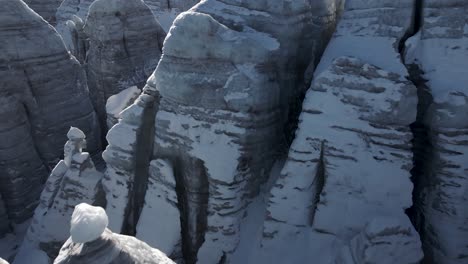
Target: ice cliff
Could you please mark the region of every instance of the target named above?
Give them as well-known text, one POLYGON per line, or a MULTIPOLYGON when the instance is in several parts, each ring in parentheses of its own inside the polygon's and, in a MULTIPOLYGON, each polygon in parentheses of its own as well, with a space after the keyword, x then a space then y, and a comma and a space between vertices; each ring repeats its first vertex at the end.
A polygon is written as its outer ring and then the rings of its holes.
POLYGON ((175 19, 180 13, 188 10, 199 2, 199 0, 145 0, 145 2, 150 8, 155 16, 164 28, 167 33, 170 27, 175 19))
POLYGON ((55 25, 56 21, 56 12, 62 1, 63 0, 25 0, 24 2, 32 9, 36 12, 47 21, 52 24, 55 25))
MULTIPOLYGON (((250 199, 255 196, 261 183, 265 182, 275 160, 286 144, 289 130, 289 119, 297 109, 295 103, 304 91, 300 89, 306 69, 318 58, 333 30, 336 13, 336 5, 323 3, 314 5, 284 1, 280 3, 243 1, 203 1, 188 12, 181 14, 174 23, 165 41, 162 58, 154 74, 148 81, 142 96, 122 113, 122 119, 108 134, 109 146, 104 155, 109 166, 103 183, 107 193, 110 224, 113 229, 133 233, 143 209, 141 204, 145 194, 137 191, 141 188, 146 190, 150 176, 146 169, 151 160, 161 159, 172 165, 180 214, 182 234, 182 251, 188 262, 215 263, 221 261, 236 249, 239 241, 240 223, 250 199)), ((156 219, 169 217, 160 211, 152 216, 156 219)), ((172 222, 178 221, 178 215, 174 213, 172 222)), ((149 188, 146 195, 152 193, 149 188)))
MULTIPOLYGON (((410 1, 350 1, 345 2, 343 13, 336 30, 314 74, 314 80, 306 95, 294 141, 291 146, 286 163, 270 193, 264 227, 262 247, 266 258, 276 261, 293 255, 300 261, 320 252, 327 251, 320 260, 321 264, 331 262, 341 249, 349 244, 354 254, 382 254, 374 260, 366 260, 355 256, 356 263, 379 263, 378 258, 386 258, 397 263, 417 263, 423 256, 418 233, 410 224, 404 211, 412 206, 413 184, 411 180, 413 135, 410 126, 416 121, 418 97, 416 87, 407 79, 408 72, 401 59, 399 45, 413 29, 414 4, 410 1), (368 240, 370 249, 356 248, 355 240, 359 233, 365 233, 368 225, 385 225, 386 221, 393 224, 388 230, 395 228, 407 230, 410 243, 397 245, 392 250, 379 253, 378 241, 368 240), (410 245, 414 249, 402 259, 391 259, 397 252, 410 245), (286 244, 296 245, 302 249, 285 254, 280 250, 286 244), (399 224, 384 219, 401 219, 399 224), (310 251, 306 248, 315 248, 320 251, 310 251), (371 253, 361 252, 368 249, 371 253)), ((353 263, 351 258, 340 263, 353 263)))
POLYGON ((83 30, 87 40, 86 65, 89 88, 97 110, 103 123, 105 120, 105 106, 108 98, 132 86, 143 87, 147 79, 155 69, 160 57, 165 33, 148 7, 142 0, 97 0, 90 6, 89 11, 83 30))
MULTIPOLYGON (((463 264, 468 260, 466 150, 468 129, 464 117, 467 111, 468 55, 468 3, 464 0, 201 0, 64 0, 56 13, 58 33, 20 0, 0 0, 4 7, 0 11, 0 88, 0 123, 0 238, 0 256, 12 260, 15 249, 3 254, 4 245, 12 241, 12 233, 22 238, 17 225, 34 215, 14 264, 49 263, 58 255, 54 263, 230 263, 409 264, 424 263, 463 264), (106 166, 102 173, 97 171, 90 154, 98 152, 100 133, 93 107, 97 110, 108 144, 102 156, 106 166), (83 152, 86 138, 89 153, 83 152), (60 160, 65 142, 65 156, 60 160)), ((31 6, 52 22, 50 0, 39 7, 31 0, 31 6)))
POLYGON ((420 79, 421 92, 424 96, 420 107, 419 134, 422 139, 415 152, 419 161, 414 177, 418 184, 414 194, 415 203, 414 221, 423 239, 427 261, 444 264, 459 264, 468 262, 468 232, 466 228, 468 213, 466 202, 468 198, 468 158, 467 143, 468 124, 465 120, 468 105, 468 2, 455 0, 445 1, 426 0, 421 15, 421 28, 417 35, 408 40, 406 47, 406 63, 415 67, 415 78, 420 79))
POLYGON ((100 149, 99 128, 96 114, 89 98, 85 75, 79 63, 67 51, 62 40, 53 27, 35 13, 21 0, 1 0, 0 16, 0 139, 0 192, 6 207, 10 221, 20 223, 31 217, 39 201, 40 193, 49 173, 63 155, 63 146, 69 126, 76 126, 83 130, 88 139, 88 151, 94 155, 100 149))
POLYGON ((85 65, 89 89, 103 128, 106 128, 106 113, 105 106, 108 98, 132 86, 143 87, 147 79, 155 69, 159 60, 164 39, 166 34, 146 4, 141 0, 97 0, 93 1, 64 1, 58 12, 60 20, 57 26, 69 48, 81 62, 85 65))

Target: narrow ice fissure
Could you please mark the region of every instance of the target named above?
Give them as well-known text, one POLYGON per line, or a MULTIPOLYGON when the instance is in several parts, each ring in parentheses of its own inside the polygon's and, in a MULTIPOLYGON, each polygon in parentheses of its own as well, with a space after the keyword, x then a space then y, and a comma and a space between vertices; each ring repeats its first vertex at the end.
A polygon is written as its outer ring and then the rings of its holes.
POLYGON ((317 212, 317 207, 320 201, 320 196, 323 190, 325 183, 325 163, 324 156, 325 146, 325 142, 323 141, 321 145, 320 159, 318 163, 314 184, 315 186, 315 197, 313 203, 315 205, 312 211, 311 212, 311 216, 310 225, 312 226, 314 221, 315 215, 316 210, 317 212))
MULTIPOLYGON (((401 42, 399 48, 402 60, 408 70, 409 76, 409 80, 416 86, 418 99, 417 112, 417 116, 416 120, 410 127, 413 134, 412 146, 413 158, 413 167, 411 171, 411 180, 413 184, 413 192, 412 196, 413 200, 412 206, 405 211, 413 225, 418 232, 423 243, 426 237, 423 229, 425 218, 421 205, 422 194, 421 192, 424 188, 424 182, 426 182, 428 177, 426 167, 432 162, 433 148, 430 138, 429 127, 425 122, 427 110, 432 103, 433 99, 429 88, 426 84, 427 80, 423 78, 424 73, 417 64, 411 63, 405 61, 405 43, 409 38, 414 36, 421 30, 423 23, 424 0, 415 0, 414 6, 413 25, 411 32, 401 42)), ((428 256, 425 251, 425 258, 422 263, 428 263, 428 256)))

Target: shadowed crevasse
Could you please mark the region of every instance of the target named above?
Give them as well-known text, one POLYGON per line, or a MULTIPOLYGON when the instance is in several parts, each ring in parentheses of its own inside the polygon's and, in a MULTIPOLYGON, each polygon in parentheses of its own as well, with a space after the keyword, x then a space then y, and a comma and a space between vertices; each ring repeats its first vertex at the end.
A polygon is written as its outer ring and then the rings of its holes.
POLYGON ((144 205, 148 182, 148 171, 152 151, 153 153, 154 117, 157 110, 155 104, 150 104, 148 107, 144 108, 142 115, 143 115, 143 122, 140 129, 137 133, 137 137, 135 149, 135 173, 133 182, 130 186, 131 190, 129 192, 130 195, 128 205, 128 209, 125 221, 123 225, 123 234, 135 236, 136 234, 136 228, 142 209, 144 205))
MULTIPOLYGON (((418 103, 417 108, 417 117, 415 122, 410 126, 413 134, 412 146, 413 158, 413 167, 411 171, 411 180, 414 186, 412 195, 413 199, 413 204, 411 208, 406 209, 406 213, 417 231, 420 235, 421 241, 425 241, 426 237, 424 227, 425 217, 421 205, 422 191, 424 188, 424 183, 427 176, 427 170, 428 164, 432 164, 433 148, 429 133, 429 126, 425 121, 427 117, 427 113, 428 109, 433 102, 433 98, 424 78, 424 73, 416 63, 406 63, 405 53, 406 49, 406 41, 420 32, 424 18, 423 19, 424 5, 424 0, 415 0, 414 4, 413 27, 411 31, 400 41, 399 49, 402 60, 408 70, 409 75, 408 78, 417 88, 418 103)), ((426 250, 423 261, 425 263, 432 263, 430 254, 426 250)))

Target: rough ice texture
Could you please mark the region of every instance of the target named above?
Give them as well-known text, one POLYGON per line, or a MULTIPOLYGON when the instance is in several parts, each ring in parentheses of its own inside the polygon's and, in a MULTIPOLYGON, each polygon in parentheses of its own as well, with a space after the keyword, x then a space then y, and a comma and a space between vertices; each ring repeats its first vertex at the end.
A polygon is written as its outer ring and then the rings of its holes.
POLYGON ((97 119, 89 97, 84 74, 78 62, 67 51, 59 35, 48 23, 19 0, 0 0, 0 88, 0 115, 2 121, 0 125, 0 172, 0 192, 4 200, 10 220, 19 223, 32 216, 49 170, 57 163, 63 152, 62 146, 66 140, 66 133, 71 125, 78 127, 84 131, 88 139, 88 150, 94 154, 100 147, 97 119))
POLYGON ((391 0, 370 1, 366 0, 351 0, 345 2, 345 8, 335 33, 327 48, 315 73, 317 75, 327 68, 335 58, 342 56, 354 56, 368 63, 389 71, 397 73, 403 76, 407 75, 406 66, 402 64, 399 49, 400 42, 412 28, 412 18, 414 1, 410 0, 395 1, 391 0))
MULTIPOLYGON (((376 218, 388 217, 407 218, 403 211, 412 205, 411 195, 413 186, 410 180, 410 170, 412 166, 411 142, 412 136, 409 125, 415 121, 417 100, 416 89, 411 83, 398 74, 385 71, 355 58, 341 57, 334 60, 328 69, 317 75, 306 96, 298 130, 280 177, 271 191, 264 231, 264 247, 273 251, 293 240, 297 235, 311 229, 319 233, 330 234, 338 245, 346 244, 376 218)), ((318 240, 317 243, 311 242, 316 247, 324 237, 311 235, 310 241, 318 240)), ((421 248, 413 252, 416 259, 422 258, 421 248)), ((411 230, 415 239, 419 239, 416 230, 411 230)), ((398 250, 389 253, 397 254, 398 250)))
POLYGON ((192 7, 200 1, 198 0, 145 0, 145 2, 150 8, 155 16, 158 20, 165 31, 168 32, 172 24, 175 19, 181 12, 186 11, 192 7))
MULTIPOLYGON (((186 13, 180 15, 171 29, 165 42, 162 60, 155 73, 148 81, 143 93, 134 104, 122 112, 120 122, 112 128, 108 134, 109 148, 103 153, 108 165, 104 182, 108 204, 106 209, 110 216, 110 228, 119 232, 132 233, 140 217, 140 225, 144 225, 151 202, 143 196, 148 186, 152 186, 151 170, 147 172, 150 160, 162 159, 173 165, 178 191, 184 259, 189 262, 214 263, 227 259, 237 246, 239 239, 240 222, 250 198, 257 193, 260 184, 266 180, 274 160, 284 145, 284 133, 289 115, 302 89, 291 89, 302 82, 302 74, 312 61, 316 61, 333 29, 335 15, 335 5, 311 6, 305 3, 282 2, 284 8, 268 3, 205 1, 186 13)), ((179 222, 178 215, 165 215, 165 221, 179 222)), ((152 188, 148 188, 148 198, 154 193, 152 188)))
POLYGON ((75 47, 74 44, 78 43, 80 38, 84 38, 84 36, 78 36, 86 18, 89 10, 89 6, 96 0, 63 0, 63 1, 57 11, 56 16, 57 19, 56 28, 58 32, 62 37, 67 47, 76 57, 80 59, 85 57, 85 48, 83 45, 75 47))
POLYGON ((182 12, 188 10, 199 2, 201 1, 197 0, 145 0, 145 3, 154 11, 165 11, 169 10, 174 9, 179 12, 182 12))
POLYGON ((96 207, 85 203, 80 203, 82 204, 76 205, 71 219, 70 230, 71 240, 75 243, 84 243, 91 242, 99 238, 103 234, 106 229, 108 225, 108 219, 107 215, 105 211, 102 207, 96 207))
POLYGON ((63 37, 66 44, 79 61, 86 64, 90 91, 102 123, 106 125, 106 102, 108 98, 132 86, 136 86, 141 89, 149 76, 155 69, 161 55, 161 50, 166 33, 152 13, 148 6, 141 0, 106 0, 90 1, 86 0, 72 1, 65 0, 58 11, 57 16, 59 20, 57 28, 63 37))
MULTIPOLYGON (((135 191, 136 179, 138 169, 146 170, 148 165, 152 146, 152 138, 144 135, 152 135, 153 132, 151 119, 154 119, 154 106, 157 99, 152 95, 144 93, 130 106, 121 112, 119 122, 109 130, 106 138, 109 144, 103 153, 103 157, 106 162, 107 167, 103 181, 103 186, 106 193, 107 206, 106 211, 109 215, 110 222, 109 227, 117 232, 127 231, 127 226, 135 227, 136 223, 135 219, 131 215, 133 210, 137 210, 144 205, 142 203, 135 207, 134 198, 135 193, 145 196, 146 186, 137 185, 143 190, 135 191)), ((143 172, 140 176, 144 176, 143 172)))
POLYGON ((89 11, 83 31, 87 40, 86 64, 89 88, 97 111, 104 123, 106 118, 105 106, 108 98, 131 86, 143 87, 147 79, 155 69, 159 60, 165 33, 148 7, 142 0, 97 0, 89 7, 89 11))
POLYGON ((170 256, 176 255, 181 249, 181 232, 180 213, 177 205, 178 203, 176 191, 176 181, 174 175, 174 170, 172 164, 164 160, 159 159, 151 161, 149 171, 148 189, 145 198, 145 203, 138 224, 136 237, 146 242, 151 246, 160 250, 170 256))
MULTIPOLYGON (((399 54, 399 44, 412 25, 412 1, 346 1, 344 10, 336 31, 315 72, 314 82, 307 93, 295 139, 289 151, 288 159, 277 182, 271 191, 264 228, 263 250, 268 259, 279 261, 285 256, 283 248, 287 245, 296 245, 304 249, 293 251, 308 256, 310 251, 321 255, 321 262, 333 261, 338 254, 335 250, 348 243, 378 217, 407 218, 403 211, 411 206, 413 185, 410 180, 410 172, 412 165, 411 141, 413 137, 409 125, 416 121, 417 101, 416 88, 405 78, 408 74, 399 54), (297 243, 298 236, 303 238, 304 243, 297 243)), ((403 244, 397 244, 401 247, 390 251, 383 251, 380 257, 387 258, 398 253, 403 244)), ((422 250, 417 246, 409 262, 422 258, 422 250)), ((413 240, 419 240, 417 232, 411 229, 413 240)), ((290 251, 295 250, 294 246, 290 246, 290 251)))
MULTIPOLYGON (((73 45, 73 35, 71 34, 70 27, 75 28, 75 23, 82 24, 86 19, 89 10, 89 6, 96 0, 64 0, 58 9, 56 14, 57 20, 57 31, 64 37, 64 41, 70 49, 76 49, 73 45)), ((200 1, 197 0, 144 0, 166 33, 167 32, 175 19, 180 13, 189 9, 200 1)))
MULTIPOLYGON (((468 123, 466 119, 468 106, 468 2, 459 0, 443 1, 426 0, 425 4, 422 27, 419 33, 407 42, 406 55, 406 62, 416 64, 422 72, 422 78, 427 80, 426 85, 433 99, 426 111, 423 123, 429 130, 429 145, 433 147, 430 156, 426 158, 425 166, 418 180, 420 184, 416 193, 419 203, 415 205, 418 213, 416 225, 420 227, 420 231, 424 244, 427 259, 435 263, 448 264, 459 264, 468 262, 468 231, 466 227, 468 222, 468 210, 466 204, 468 197, 468 123)), ((420 153, 415 153, 423 158, 425 146, 421 146, 420 153)))
POLYGON ((56 18, 57 16, 57 27, 61 25, 64 25, 68 20, 72 20, 73 16, 78 16, 81 20, 85 21, 89 10, 89 6, 95 1, 93 0, 63 0, 60 5, 60 6, 57 11, 56 18))
POLYGON ((17 222, 21 222, 32 216, 38 198, 42 189, 41 186, 46 178, 48 173, 47 168, 44 164, 35 147, 35 141, 31 134, 31 126, 24 106, 16 97, 5 95, 0 96, 0 117, 2 121, 0 124, 1 129, 0 136, 6 140, 0 141, 0 169, 5 172, 0 175, 0 190, 9 218, 17 222))
POLYGON ((139 87, 133 86, 121 91, 117 94, 112 96, 108 99, 106 104, 107 122, 107 128, 111 128, 117 123, 119 118, 120 118, 120 114, 124 109, 133 104, 133 103, 137 98, 140 94, 141 90, 137 88, 139 87))
POLYGON ((68 239, 70 228, 69 220, 72 215, 74 209, 78 204, 85 203, 93 204, 102 202, 99 198, 99 183, 103 175, 95 169, 93 162, 90 157, 89 153, 81 151, 86 145, 83 132, 75 128, 71 128, 68 134, 69 140, 65 145, 64 150, 64 160, 60 161, 54 169, 48 179, 45 188, 41 194, 40 203, 36 210, 24 241, 18 253, 22 258, 15 259, 15 264, 28 264, 23 255, 30 255, 32 251, 43 251, 49 256, 54 259, 63 243, 68 239))
POLYGON ((63 0, 24 0, 25 3, 32 9, 50 23, 54 25, 55 25, 56 19, 56 12, 62 1, 63 0))
POLYGON ((351 240, 350 246, 345 246, 339 256, 335 263, 338 264, 356 264, 367 263, 372 264, 419 263, 421 256, 421 243, 418 235, 407 217, 397 218, 383 217, 381 218, 376 218, 366 225, 364 229, 351 240))
POLYGON ((175 177, 180 188, 179 197, 182 219, 183 248, 186 259, 191 263, 198 259, 198 263, 217 263, 221 261, 229 261, 230 255, 238 245, 241 220, 251 197, 257 194, 259 185, 266 180, 275 159, 284 146, 288 115, 292 112, 301 91, 302 75, 310 62, 321 53, 333 26, 335 15, 334 6, 313 6, 303 1, 296 2, 288 1, 218 1, 210 0, 202 2, 176 19, 165 41, 163 56, 155 73, 148 83, 147 90, 160 94, 159 110, 156 116, 154 158, 162 158, 171 162, 176 169, 175 177))
POLYGON ((61 248, 59 256, 55 259, 54 264, 132 264, 136 263, 153 264, 172 264, 175 263, 159 250, 152 248, 147 244, 133 237, 115 234, 105 227, 107 224, 107 216, 104 210, 99 207, 95 207, 85 204, 79 204, 76 208, 72 218, 72 236, 61 248), (84 243, 79 243, 78 241, 87 241, 84 243), (81 231, 75 234, 74 231, 81 231))

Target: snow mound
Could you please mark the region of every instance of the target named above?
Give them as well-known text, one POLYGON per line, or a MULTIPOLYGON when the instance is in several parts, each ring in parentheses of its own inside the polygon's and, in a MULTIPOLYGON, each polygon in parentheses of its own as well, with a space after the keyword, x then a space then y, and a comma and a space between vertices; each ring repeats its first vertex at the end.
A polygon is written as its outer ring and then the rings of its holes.
POLYGON ((109 114, 116 116, 120 114, 120 112, 130 105, 141 92, 141 90, 136 86, 132 86, 124 90, 119 93, 112 96, 107 100, 106 107, 106 112, 109 114))
POLYGON ((71 238, 74 243, 84 243, 96 240, 104 232, 108 225, 108 217, 104 209, 100 207, 96 207, 89 205, 85 203, 82 203, 76 206, 72 216, 71 223, 70 234, 71 232, 71 238))
POLYGON ((68 139, 71 140, 76 140, 85 139, 86 137, 84 133, 79 129, 75 127, 70 127, 70 129, 67 134, 68 139))

